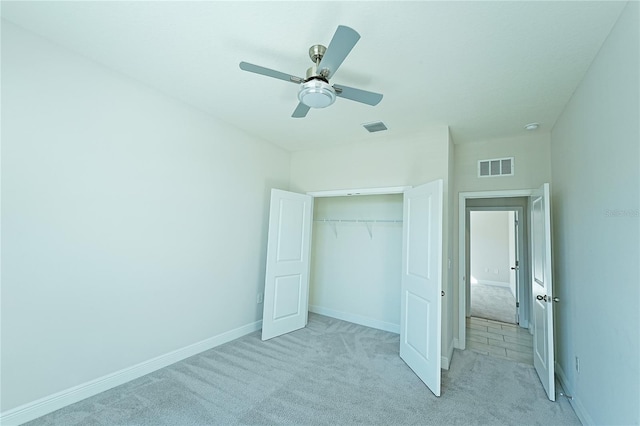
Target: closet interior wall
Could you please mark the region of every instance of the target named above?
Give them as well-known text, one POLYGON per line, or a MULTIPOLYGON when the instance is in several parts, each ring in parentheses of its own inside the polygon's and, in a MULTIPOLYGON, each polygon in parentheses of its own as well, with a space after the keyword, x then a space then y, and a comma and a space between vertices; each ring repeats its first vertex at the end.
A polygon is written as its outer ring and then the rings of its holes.
POLYGON ((400 328, 400 293, 402 246, 402 224, 403 202, 402 194, 333 197, 319 197, 314 200, 314 216, 312 240, 309 311, 384 330, 398 333, 400 328))

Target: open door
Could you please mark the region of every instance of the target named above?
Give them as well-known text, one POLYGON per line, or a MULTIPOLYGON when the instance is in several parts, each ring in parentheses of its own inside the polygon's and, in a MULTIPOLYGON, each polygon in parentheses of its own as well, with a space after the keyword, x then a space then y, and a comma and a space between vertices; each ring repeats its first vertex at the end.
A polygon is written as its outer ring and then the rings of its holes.
POLYGON ((307 195, 272 189, 269 221, 262 332, 262 340, 266 340, 301 328, 305 327, 308 319, 308 306, 310 249, 313 197, 307 195))
POLYGON ((511 266, 513 280, 515 288, 516 310, 516 316, 515 320, 516 324, 520 325, 521 311, 521 297, 522 297, 520 289, 520 259, 519 222, 520 220, 517 209, 513 213, 514 217, 513 224, 513 251, 514 261, 513 266, 511 266))
POLYGON ((442 242, 443 180, 439 180, 408 190, 404 194, 402 271, 401 290, 401 311, 400 356, 415 373, 431 390, 436 396, 440 396, 441 378, 441 340, 442 242))
POLYGON ((550 188, 548 183, 542 186, 531 198, 530 208, 531 214, 531 235, 533 318, 533 334, 534 366, 550 400, 555 402, 554 340, 552 276, 551 231, 550 196, 550 188))

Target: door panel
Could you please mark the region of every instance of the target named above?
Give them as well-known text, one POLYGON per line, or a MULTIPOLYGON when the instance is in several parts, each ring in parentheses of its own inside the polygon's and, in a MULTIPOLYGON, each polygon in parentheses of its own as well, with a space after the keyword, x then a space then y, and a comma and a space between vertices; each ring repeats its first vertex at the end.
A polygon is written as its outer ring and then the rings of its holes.
POLYGON ((271 195, 266 268, 262 333, 262 341, 305 327, 308 315, 308 298, 311 230, 313 198, 311 196, 273 189, 271 195))
POLYGON ((531 243, 532 269, 533 323, 534 366, 550 400, 555 401, 554 340, 552 271, 551 238, 550 191, 549 184, 545 184, 531 198, 531 243))
POLYGON ((404 196, 403 231, 403 264, 401 290, 401 313, 400 356, 436 396, 440 396, 441 374, 441 333, 442 247, 442 213, 443 181, 439 180, 406 191, 404 196))

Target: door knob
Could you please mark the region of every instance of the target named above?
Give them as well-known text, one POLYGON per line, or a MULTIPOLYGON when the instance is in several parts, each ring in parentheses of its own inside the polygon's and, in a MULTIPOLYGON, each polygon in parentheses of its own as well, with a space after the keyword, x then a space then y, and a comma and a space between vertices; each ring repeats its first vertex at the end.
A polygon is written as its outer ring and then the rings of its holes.
POLYGON ((552 300, 546 296, 548 295, 541 296, 543 295, 538 295, 537 294, 536 299, 542 301, 549 302, 552 300))
POLYGON ((509 269, 513 270, 516 270, 516 267, 512 267, 509 269))
POLYGON ((561 300, 557 297, 553 297, 553 301, 557 303, 561 300))

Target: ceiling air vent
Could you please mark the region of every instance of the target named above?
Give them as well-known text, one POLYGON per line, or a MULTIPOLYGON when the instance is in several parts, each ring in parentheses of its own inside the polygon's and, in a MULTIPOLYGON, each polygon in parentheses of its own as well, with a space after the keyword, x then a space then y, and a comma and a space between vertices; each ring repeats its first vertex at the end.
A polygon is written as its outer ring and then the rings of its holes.
POLYGON ((372 132, 377 132, 387 130, 386 126, 383 122, 379 121, 377 122, 366 123, 362 125, 367 131, 372 132))
POLYGON ((514 157, 505 158, 482 160, 478 161, 478 177, 512 176, 514 175, 514 157))

